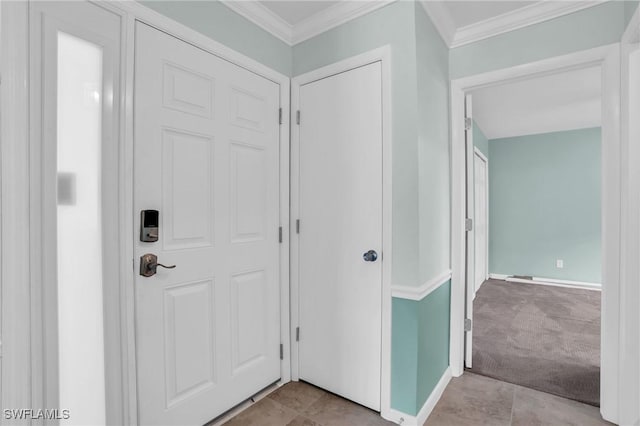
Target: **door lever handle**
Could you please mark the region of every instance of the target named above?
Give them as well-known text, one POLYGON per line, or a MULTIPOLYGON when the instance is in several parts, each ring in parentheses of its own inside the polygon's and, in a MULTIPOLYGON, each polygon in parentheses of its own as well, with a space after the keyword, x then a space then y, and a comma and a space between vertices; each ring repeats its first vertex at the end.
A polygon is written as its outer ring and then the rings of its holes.
POLYGON ((176 265, 166 265, 159 263, 155 264, 160 267, 162 267, 168 269, 172 269, 176 268, 176 265))
POLYGON ((176 267, 176 265, 165 265, 158 263, 156 254, 148 253, 140 257, 140 275, 146 277, 150 277, 156 274, 158 266, 168 269, 172 269, 176 267))

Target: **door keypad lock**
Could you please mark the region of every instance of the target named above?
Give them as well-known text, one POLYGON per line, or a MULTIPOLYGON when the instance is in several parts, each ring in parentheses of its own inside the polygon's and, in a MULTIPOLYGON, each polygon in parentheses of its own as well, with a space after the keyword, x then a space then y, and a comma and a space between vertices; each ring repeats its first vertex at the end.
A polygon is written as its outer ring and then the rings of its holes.
POLYGON ((140 214, 140 241, 145 242, 157 242, 158 240, 159 218, 159 214, 158 210, 142 210, 140 214))
POLYGON ((156 274, 157 270, 157 267, 162 267, 168 269, 172 269, 176 267, 176 265, 165 265, 158 263, 156 254, 148 253, 140 257, 140 275, 146 277, 150 277, 156 274))

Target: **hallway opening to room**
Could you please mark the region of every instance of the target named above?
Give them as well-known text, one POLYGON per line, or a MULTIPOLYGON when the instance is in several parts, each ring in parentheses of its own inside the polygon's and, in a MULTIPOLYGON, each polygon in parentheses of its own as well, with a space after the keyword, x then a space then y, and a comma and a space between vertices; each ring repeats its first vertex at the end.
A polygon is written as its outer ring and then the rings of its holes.
POLYGON ((472 118, 467 141, 473 145, 473 160, 468 163, 472 185, 467 185, 472 197, 473 243, 469 243, 474 255, 469 257, 468 273, 473 273, 473 288, 466 294, 473 299, 471 352, 465 366, 471 372, 596 406, 600 404, 602 242, 601 186, 602 166, 601 69, 596 67, 561 72, 476 90, 471 94, 472 118))

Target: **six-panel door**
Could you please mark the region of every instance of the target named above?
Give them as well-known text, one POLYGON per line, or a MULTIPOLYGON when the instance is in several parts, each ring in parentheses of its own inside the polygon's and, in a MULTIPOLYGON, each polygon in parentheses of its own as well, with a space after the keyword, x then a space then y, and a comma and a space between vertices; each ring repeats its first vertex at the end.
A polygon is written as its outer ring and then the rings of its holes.
POLYGON ((134 215, 145 209, 159 210, 159 240, 153 243, 136 241, 136 259, 147 253, 157 254, 158 262, 176 269, 157 268, 157 273, 150 277, 136 276, 136 334, 140 424, 203 424, 280 378, 279 228, 279 85, 158 30, 138 22, 136 26, 134 172, 134 215))

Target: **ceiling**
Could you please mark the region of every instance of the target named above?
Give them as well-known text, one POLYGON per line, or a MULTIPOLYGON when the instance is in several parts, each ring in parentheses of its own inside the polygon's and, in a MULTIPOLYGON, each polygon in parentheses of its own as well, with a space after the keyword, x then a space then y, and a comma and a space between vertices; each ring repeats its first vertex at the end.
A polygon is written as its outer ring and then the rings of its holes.
MULTIPOLYGON (((557 0, 521 1, 508 0, 498 1, 417 0, 429 15, 448 47, 455 47, 571 13, 600 3, 605 0, 557 0)), ((290 45, 296 44, 339 25, 382 7, 397 0, 241 0, 221 0, 224 4, 290 45)))
POLYGON ((488 139, 493 139, 601 126, 601 69, 597 67, 572 71, 519 81, 478 90, 472 93, 472 110, 474 120, 488 139))

